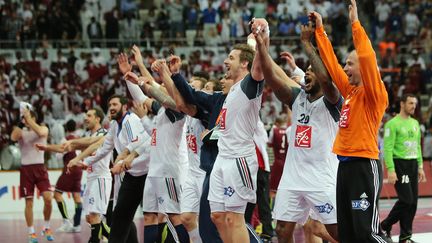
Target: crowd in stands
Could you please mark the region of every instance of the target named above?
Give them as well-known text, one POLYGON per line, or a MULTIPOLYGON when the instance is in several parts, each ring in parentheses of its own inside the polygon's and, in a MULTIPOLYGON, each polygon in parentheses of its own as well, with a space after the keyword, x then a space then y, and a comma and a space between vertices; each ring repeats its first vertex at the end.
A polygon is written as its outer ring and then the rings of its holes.
MULTIPOLYGON (((183 58, 182 72, 188 78, 195 72, 206 71, 214 79, 220 78, 223 73, 222 63, 226 55, 225 47, 232 42, 232 38, 241 38, 248 34, 248 23, 252 17, 262 17, 268 20, 272 37, 289 38, 288 46, 277 42, 272 43, 273 57, 289 72, 289 67, 278 58, 279 51, 292 51, 299 67, 305 70, 309 62, 298 42, 301 24, 307 23, 307 12, 313 10, 322 14, 325 20, 326 31, 339 50, 340 60, 344 60, 349 48, 349 26, 345 1, 307 0, 249 0, 156 0, 150 1, 116 0, 46 0, 42 1, 22 0, 0 0, 0 45, 2 49, 13 50, 14 56, 4 55, 4 51, 0 49, 0 149, 9 143, 9 135, 12 127, 19 119, 18 101, 25 101, 33 104, 40 118, 50 127, 52 143, 57 143, 64 135, 62 124, 73 118, 81 128, 85 111, 90 107, 99 106, 106 110, 106 100, 112 93, 126 93, 116 62, 116 55, 132 43, 142 44, 144 61, 148 67, 155 59, 170 56, 170 47, 188 44, 180 41, 191 29, 199 37, 195 43, 206 45, 188 53, 175 53, 183 58), (159 31, 161 40, 173 40, 164 42, 153 42, 154 34, 159 31), (224 51, 213 51, 207 46, 217 46, 224 51), (56 50, 56 55, 49 55, 49 50, 56 50), (82 40, 89 40, 88 45, 82 40)), ((361 3, 361 18, 372 38, 378 58, 383 80, 388 88, 390 103, 387 119, 398 110, 398 97, 407 92, 418 95, 419 105, 416 117, 423 125, 426 134, 432 123, 432 14, 432 3, 427 0, 368 0, 361 3)), ((279 113, 286 110, 269 90, 265 91, 262 112, 263 121, 270 126, 279 113)))

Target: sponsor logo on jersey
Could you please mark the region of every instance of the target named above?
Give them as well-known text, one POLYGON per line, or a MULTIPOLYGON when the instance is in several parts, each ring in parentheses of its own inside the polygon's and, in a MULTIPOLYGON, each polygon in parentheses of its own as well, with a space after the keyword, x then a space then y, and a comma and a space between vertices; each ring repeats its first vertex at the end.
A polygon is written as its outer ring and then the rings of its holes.
POLYGON ((151 141, 151 146, 156 146, 156 128, 154 128, 153 130, 152 128, 151 141))
POLYGON ((297 125, 296 132, 295 141, 295 145, 296 147, 309 148, 311 147, 312 127, 311 126, 301 125, 297 125))
POLYGON ((195 154, 197 154, 197 144, 195 135, 191 134, 187 135, 186 137, 188 145, 188 148, 195 154))
POLYGON ((228 186, 229 187, 225 187, 224 190, 224 195, 226 195, 230 197, 235 193, 235 191, 232 187, 228 186))
POLYGON ((356 210, 360 210, 365 211, 369 208, 370 204, 370 203, 367 199, 368 197, 365 192, 359 197, 362 199, 358 200, 352 200, 352 209, 356 210))
POLYGON ((314 207, 318 210, 319 213, 325 213, 330 214, 330 213, 334 208, 331 204, 327 203, 323 205, 318 205, 314 207))
POLYGON ((339 125, 339 127, 343 128, 347 128, 349 125, 350 107, 348 104, 348 102, 346 102, 346 103, 342 108, 340 116, 339 125))

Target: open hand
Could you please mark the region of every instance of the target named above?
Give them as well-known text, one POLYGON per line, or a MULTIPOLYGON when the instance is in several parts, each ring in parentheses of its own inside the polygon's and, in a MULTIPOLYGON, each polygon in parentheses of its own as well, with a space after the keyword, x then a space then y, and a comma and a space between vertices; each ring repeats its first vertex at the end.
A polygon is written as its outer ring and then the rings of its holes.
POLYGON ((132 110, 138 117, 142 118, 148 114, 148 110, 146 105, 144 103, 136 102, 138 101, 133 101, 133 105, 132 110))
POLYGON ((119 174, 123 171, 122 168, 122 162, 124 161, 120 161, 120 162, 115 164, 111 169, 111 172, 114 174, 119 174))
POLYGON ((393 171, 389 171, 388 174, 388 183, 393 184, 395 184, 398 179, 396 174, 397 173, 393 171))
POLYGON ((124 53, 120 53, 117 58, 117 62, 119 66, 119 69, 123 75, 124 75, 132 70, 132 66, 129 63, 127 55, 124 53))
POLYGON ((349 16, 352 24, 353 23, 355 22, 358 21, 358 12, 357 7, 356 0, 351 0, 351 4, 349 6, 349 16))
POLYGON ((122 170, 125 171, 129 170, 131 168, 133 159, 135 158, 133 154, 132 153, 128 155, 123 161, 122 166, 122 170))
POLYGON ((181 62, 181 58, 179 56, 171 55, 168 59, 168 63, 170 72, 173 74, 179 73, 180 72, 180 68, 182 64, 181 62))
POLYGON ((427 181, 424 170, 423 169, 419 169, 418 172, 418 182, 425 182, 427 181))
POLYGON ((133 53, 134 57, 134 59, 137 65, 144 65, 143 60, 140 49, 138 46, 134 45, 133 46, 131 52, 133 53))
POLYGON ((46 144, 42 144, 38 143, 34 145, 37 150, 40 151, 46 151, 47 149, 47 148, 46 144))
POLYGON ((65 151, 69 152, 74 150, 74 148, 72 142, 73 141, 68 140, 70 141, 67 141, 61 144, 61 150, 62 148, 64 152, 65 151))
POLYGON ((294 56, 289 52, 287 51, 283 51, 285 52, 281 52, 280 55, 281 58, 286 61, 290 68, 293 70, 298 66, 296 65, 294 56))
POLYGON ((164 71, 170 70, 167 64, 165 59, 157 59, 157 60, 153 62, 151 66, 151 70, 160 74, 164 71))
POLYGON ((312 38, 314 35, 315 30, 312 25, 312 22, 310 21, 309 20, 308 25, 301 25, 301 41, 310 42, 312 38))

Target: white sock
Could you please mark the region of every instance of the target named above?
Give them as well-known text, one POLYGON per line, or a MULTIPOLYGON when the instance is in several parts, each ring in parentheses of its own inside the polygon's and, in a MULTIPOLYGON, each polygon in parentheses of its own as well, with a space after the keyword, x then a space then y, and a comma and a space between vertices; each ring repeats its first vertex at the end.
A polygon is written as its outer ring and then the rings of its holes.
POLYGON ((63 219, 63 224, 66 224, 70 221, 68 219, 63 219))
POLYGON ((29 226, 31 227, 28 227, 29 234, 31 234, 35 233, 34 226, 29 226))
POLYGON ((190 238, 193 243, 202 243, 202 241, 199 234, 199 230, 198 227, 193 230, 188 232, 190 238))
POLYGON ((49 229, 50 227, 50 222, 48 221, 44 221, 44 227, 45 229, 49 229))

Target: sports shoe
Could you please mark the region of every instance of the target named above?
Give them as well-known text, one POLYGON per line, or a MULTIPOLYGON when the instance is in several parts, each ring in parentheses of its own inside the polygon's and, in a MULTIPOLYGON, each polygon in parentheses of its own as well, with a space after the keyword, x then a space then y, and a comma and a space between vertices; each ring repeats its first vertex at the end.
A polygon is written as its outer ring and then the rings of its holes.
POLYGON ((81 232, 81 227, 79 224, 78 226, 74 226, 72 227, 70 232, 74 233, 78 233, 81 232))
POLYGON ((62 225, 58 228, 57 227, 56 232, 72 232, 72 230, 73 226, 69 220, 65 220, 62 225))
POLYGON ((410 239, 406 239, 406 240, 399 241, 399 243, 418 243, 410 239))
POLYGON ((261 234, 260 236, 262 243, 271 243, 272 241, 272 237, 268 235, 264 234, 261 234))
POLYGON ((29 234, 28 238, 28 242, 31 243, 38 243, 37 235, 34 233, 30 234, 29 234))
POLYGON ((47 228, 45 228, 41 233, 42 236, 45 236, 48 241, 53 241, 54 239, 51 229, 47 228))

